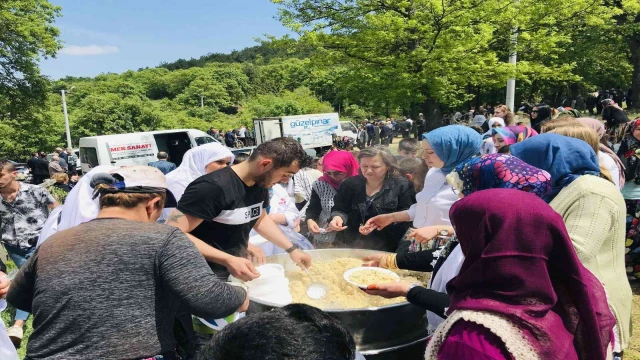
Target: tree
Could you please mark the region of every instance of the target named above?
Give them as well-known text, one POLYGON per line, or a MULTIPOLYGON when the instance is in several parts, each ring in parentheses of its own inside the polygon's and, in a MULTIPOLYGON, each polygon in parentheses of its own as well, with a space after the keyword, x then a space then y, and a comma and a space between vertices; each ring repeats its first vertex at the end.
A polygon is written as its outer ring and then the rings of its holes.
POLYGON ((217 109, 231 105, 231 100, 227 92, 223 86, 210 77, 199 77, 191 82, 187 88, 175 99, 179 102, 188 106, 200 106, 201 102, 201 95, 203 98, 203 102, 205 106, 212 107, 217 110, 217 109))
POLYGON ((26 111, 33 105, 43 105, 46 98, 47 81, 40 73, 37 62, 42 58, 53 57, 61 47, 58 29, 53 26, 55 18, 59 15, 60 7, 54 6, 46 0, 2 0, 0 4, 0 103, 3 109, 13 116, 22 111, 26 111))
MULTIPOLYGON (((599 18, 610 18, 611 12, 601 6, 594 6, 591 0, 545 0, 518 3, 511 0, 443 0, 271 0, 280 5, 279 19, 287 26, 300 34, 302 40, 318 48, 312 63, 330 68, 340 65, 348 68, 348 77, 343 78, 359 97, 373 102, 375 106, 408 108, 407 103, 421 102, 425 114, 432 114, 428 109, 429 100, 456 107, 473 97, 470 88, 504 88, 507 78, 516 72, 520 80, 531 79, 542 74, 555 74, 557 81, 568 81, 576 77, 571 72, 575 65, 558 63, 557 59, 572 38, 566 29, 599 18), (514 69, 505 62, 512 51, 517 51, 523 65, 514 69), (514 28, 519 37, 517 49, 509 46, 514 28)), ((428 117, 432 127, 436 125, 434 119, 428 117)))
POLYGON ((640 2, 636 0, 613 0, 612 3, 619 12, 615 17, 617 27, 612 30, 619 31, 627 42, 629 48, 630 58, 633 68, 632 82, 631 87, 632 91, 632 95, 631 99, 635 108, 640 108, 640 2))

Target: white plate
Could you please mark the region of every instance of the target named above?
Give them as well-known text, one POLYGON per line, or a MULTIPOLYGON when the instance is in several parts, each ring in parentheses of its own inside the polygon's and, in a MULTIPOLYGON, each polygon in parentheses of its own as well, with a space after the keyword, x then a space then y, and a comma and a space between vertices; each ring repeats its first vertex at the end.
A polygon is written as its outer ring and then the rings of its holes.
POLYGON ((357 267, 348 270, 344 272, 343 276, 344 280, 353 285, 358 287, 362 289, 367 289, 367 286, 373 284, 362 285, 354 282, 350 280, 350 276, 355 272, 362 271, 375 271, 383 273, 390 275, 394 277, 397 283, 400 279, 398 275, 392 271, 387 269, 376 267, 357 267))

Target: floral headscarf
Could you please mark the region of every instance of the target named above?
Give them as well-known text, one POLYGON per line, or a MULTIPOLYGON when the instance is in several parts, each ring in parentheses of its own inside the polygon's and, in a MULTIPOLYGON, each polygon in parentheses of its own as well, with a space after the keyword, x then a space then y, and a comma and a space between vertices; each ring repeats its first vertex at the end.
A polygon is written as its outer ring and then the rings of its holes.
POLYGON ((633 132, 640 126, 640 118, 637 118, 627 126, 627 130, 625 135, 622 141, 625 146, 626 151, 623 154, 626 159, 633 157, 636 153, 636 150, 640 148, 640 141, 633 136, 633 132))
POLYGON ((349 147, 349 145, 353 146, 353 142, 350 137, 344 136, 342 137, 338 137, 334 142, 334 144, 338 150, 347 150, 349 147))
POLYGON ((541 198, 551 191, 551 177, 549 173, 545 171, 532 166, 513 156, 502 154, 493 154, 475 158, 457 166, 455 170, 447 176, 447 181, 457 190, 467 196, 474 192, 494 188, 508 188, 525 191, 533 194, 541 198))

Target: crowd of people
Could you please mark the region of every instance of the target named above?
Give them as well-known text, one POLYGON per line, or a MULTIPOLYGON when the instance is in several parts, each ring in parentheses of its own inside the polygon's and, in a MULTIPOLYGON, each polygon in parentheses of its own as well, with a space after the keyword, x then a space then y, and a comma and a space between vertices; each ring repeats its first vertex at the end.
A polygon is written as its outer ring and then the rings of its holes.
POLYGON ((206 131, 208 135, 212 136, 215 140, 216 139, 219 143, 224 144, 228 147, 233 148, 241 148, 247 146, 252 146, 255 141, 255 133, 252 129, 247 129, 244 125, 239 128, 231 128, 226 131, 224 130, 219 130, 213 127, 206 131))
POLYGON ((78 180, 61 206, 43 187, 16 181, 14 164, 0 160, 0 214, 3 244, 20 270, 12 281, 0 276, 0 295, 19 310, 6 335, 19 347, 25 320, 33 313, 33 330, 27 346, 27 359, 82 359, 90 357, 142 359, 361 359, 349 330, 323 312, 307 305, 294 304, 266 313, 241 316, 249 304, 247 287, 227 282, 230 275, 246 282, 260 277, 257 267, 273 254, 286 254, 303 269, 314 265, 307 249, 358 248, 380 251, 362 260, 365 266, 431 272, 428 284, 387 283, 371 284, 365 291, 372 296, 401 297, 426 311, 430 335, 424 359, 622 359, 631 337, 631 281, 640 277, 640 121, 585 119, 578 110, 537 105, 530 107, 526 121, 503 105, 474 109, 463 125, 446 125, 428 132, 423 114, 415 120, 366 121, 360 125, 355 145, 349 138, 337 138, 332 149, 314 159, 292 138, 278 138, 259 145, 249 156, 235 157, 228 147, 214 142, 188 150, 175 170, 162 154, 148 166, 98 166, 78 180), (396 156, 387 147, 400 135, 396 156), (234 317, 224 329, 210 325, 234 317))

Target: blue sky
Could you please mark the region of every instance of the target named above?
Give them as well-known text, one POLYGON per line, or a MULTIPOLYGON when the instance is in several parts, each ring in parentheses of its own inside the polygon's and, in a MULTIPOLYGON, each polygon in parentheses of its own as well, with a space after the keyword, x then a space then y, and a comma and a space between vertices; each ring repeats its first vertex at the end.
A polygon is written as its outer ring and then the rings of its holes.
POLYGON ((49 0, 54 4, 62 7, 62 17, 57 19, 56 26, 60 29, 65 48, 54 58, 41 61, 42 73, 55 79, 69 75, 76 76, 92 76, 108 72, 123 72, 130 69, 135 70, 142 67, 154 67, 165 61, 169 62, 182 58, 198 57, 211 52, 227 53, 235 49, 239 50, 256 44, 254 38, 262 38, 266 34, 280 36, 291 33, 276 20, 277 6, 266 0, 49 0))

